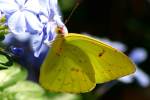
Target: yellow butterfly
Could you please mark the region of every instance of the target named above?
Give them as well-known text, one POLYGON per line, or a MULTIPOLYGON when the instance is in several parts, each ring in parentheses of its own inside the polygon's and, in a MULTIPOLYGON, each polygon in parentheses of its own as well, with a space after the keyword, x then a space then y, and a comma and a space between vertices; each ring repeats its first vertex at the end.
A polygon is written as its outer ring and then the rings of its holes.
POLYGON ((52 92, 63 92, 78 93, 82 93, 91 91, 96 85, 98 83, 102 83, 113 80, 132 73, 135 71, 135 66, 133 62, 124 54, 108 45, 107 45, 100 41, 85 35, 77 34, 74 33, 64 34, 61 27, 57 27, 57 36, 55 40, 53 42, 50 50, 44 62, 41 67, 40 72, 40 76, 39 81, 42 86, 52 92))

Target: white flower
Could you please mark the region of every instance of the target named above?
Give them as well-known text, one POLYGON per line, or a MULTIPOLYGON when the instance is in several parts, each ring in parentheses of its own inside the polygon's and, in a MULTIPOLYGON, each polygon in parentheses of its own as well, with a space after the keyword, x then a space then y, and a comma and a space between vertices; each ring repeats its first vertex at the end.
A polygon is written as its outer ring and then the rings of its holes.
POLYGON ((30 34, 36 33, 41 31, 42 29, 42 25, 39 20, 37 16, 37 15, 40 11, 41 7, 39 4, 38 0, 0 0, 0 10, 6 15, 7 19, 7 23, 11 32, 15 34, 18 40, 23 41, 29 38, 30 34))
POLYGON ((49 44, 50 42, 54 40, 57 34, 56 32, 56 28, 59 26, 63 26, 66 33, 68 33, 67 29, 61 19, 59 11, 58 4, 57 0, 39 0, 40 3, 42 7, 41 12, 39 15, 39 20, 40 18, 41 23, 45 24, 44 25, 43 29, 41 33, 36 35, 33 35, 33 38, 31 38, 31 45, 35 53, 34 54, 35 57, 38 57, 42 51, 44 51, 46 46, 45 45, 45 44, 49 44))

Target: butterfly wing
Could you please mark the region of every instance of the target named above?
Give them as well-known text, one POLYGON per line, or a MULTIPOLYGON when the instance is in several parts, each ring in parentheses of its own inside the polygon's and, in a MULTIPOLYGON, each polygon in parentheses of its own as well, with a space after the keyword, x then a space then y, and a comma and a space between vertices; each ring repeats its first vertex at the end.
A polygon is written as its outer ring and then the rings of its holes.
MULTIPOLYGON (((121 52, 99 41, 84 35, 70 33, 66 38, 66 43, 77 47, 81 49, 87 55, 91 62, 94 68, 95 72, 96 83, 101 83, 109 81, 132 73, 135 71, 135 66, 131 60, 125 55, 121 52)), ((82 58, 85 59, 85 58, 86 57, 82 58)))
POLYGON ((40 70, 40 77, 39 81, 43 87, 51 91, 56 92, 67 92, 76 93, 87 92, 94 88, 96 84, 95 79, 95 75, 94 70, 91 63, 90 64, 90 60, 87 56, 81 49, 77 47, 72 45, 65 42, 58 42, 62 40, 59 40, 54 43, 54 44, 51 51, 48 54, 40 70), (61 45, 58 44, 62 43, 61 44, 61 45))

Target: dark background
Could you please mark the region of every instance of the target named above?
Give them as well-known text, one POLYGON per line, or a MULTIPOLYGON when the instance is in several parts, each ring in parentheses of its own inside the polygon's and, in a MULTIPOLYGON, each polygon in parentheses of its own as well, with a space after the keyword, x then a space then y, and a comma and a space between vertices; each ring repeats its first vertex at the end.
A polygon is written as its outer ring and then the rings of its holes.
MULTIPOLYGON (((71 12, 71 11, 78 1, 80 4, 71 17, 66 25, 70 33, 71 32, 78 33, 85 32, 100 37, 106 37, 112 40, 116 41, 120 41, 127 45, 129 50, 125 53, 128 54, 133 48, 137 47, 141 47, 145 48, 149 53, 150 49, 150 1, 146 0, 81 0, 83 1, 77 0, 70 0, 73 2, 71 3, 70 4, 68 0, 59 0, 64 20, 67 19, 71 12), (70 5, 72 6, 68 7, 64 4, 70 5)), ((100 96, 98 96, 93 92, 85 94, 83 94, 83 97, 87 100, 87 99, 92 100, 96 99, 107 100, 150 100, 150 89, 149 87, 145 88, 141 87, 140 85, 136 83, 136 79, 132 84, 128 84, 118 83, 115 85, 104 94, 100 96)), ((149 56, 148 54, 148 59, 144 62, 139 65, 139 67, 145 71, 149 76, 150 72, 150 61, 149 56)))

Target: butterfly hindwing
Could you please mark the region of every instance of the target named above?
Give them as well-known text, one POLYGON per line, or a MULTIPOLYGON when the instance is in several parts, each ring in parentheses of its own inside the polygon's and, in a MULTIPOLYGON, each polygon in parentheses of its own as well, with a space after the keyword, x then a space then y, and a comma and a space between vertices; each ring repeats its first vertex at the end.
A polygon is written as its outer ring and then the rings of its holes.
POLYGON ((66 38, 67 43, 68 43, 81 49, 87 55, 91 62, 95 72, 95 76, 96 80, 97 83, 101 83, 115 79, 132 73, 135 71, 135 66, 129 58, 121 52, 99 41, 84 35, 74 34, 75 33, 70 33, 66 38))
POLYGON ((54 45, 55 51, 51 50, 48 54, 43 64, 42 65, 40 72, 40 82, 43 87, 51 91, 60 92, 67 92, 76 93, 87 92, 94 88, 96 83, 95 80, 95 75, 94 70, 90 61, 90 60, 84 52, 79 48, 73 45, 69 44, 64 41, 59 48, 59 46, 58 46, 58 50, 56 49, 57 47, 56 45, 54 45), (56 51, 58 52, 55 52, 56 51))

